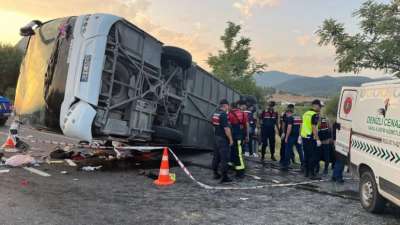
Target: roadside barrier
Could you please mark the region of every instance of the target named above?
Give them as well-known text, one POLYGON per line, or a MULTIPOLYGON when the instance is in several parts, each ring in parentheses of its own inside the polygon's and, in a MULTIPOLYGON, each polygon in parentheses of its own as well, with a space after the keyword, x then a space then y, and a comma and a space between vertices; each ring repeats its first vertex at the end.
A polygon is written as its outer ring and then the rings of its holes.
POLYGON ((16 146, 16 142, 15 142, 13 137, 11 137, 13 136, 9 134, 5 142, 1 147, 1 148, 6 149, 14 149, 16 146))
POLYGON ((175 183, 175 181, 171 179, 169 172, 169 161, 168 154, 168 150, 165 146, 163 153, 158 179, 154 181, 154 185, 155 184, 159 186, 166 186, 171 185, 175 183))
POLYGON ((199 181, 195 178, 194 177, 182 162, 177 156, 170 148, 169 151, 178 163, 181 168, 188 177, 198 185, 203 188, 209 190, 244 190, 261 189, 271 187, 292 187, 296 186, 309 184, 323 182, 328 181, 326 180, 307 181, 295 183, 279 184, 272 184, 260 185, 247 187, 243 187, 223 186, 211 186, 203 183, 199 181))

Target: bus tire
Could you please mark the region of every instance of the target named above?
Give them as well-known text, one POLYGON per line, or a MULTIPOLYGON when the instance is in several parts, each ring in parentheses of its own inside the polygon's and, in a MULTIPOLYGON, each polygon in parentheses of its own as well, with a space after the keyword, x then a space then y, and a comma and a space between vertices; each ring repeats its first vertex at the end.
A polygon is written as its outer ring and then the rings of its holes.
POLYGON ((183 133, 178 130, 172 128, 160 126, 153 126, 154 133, 152 134, 153 139, 162 140, 168 141, 168 143, 179 144, 182 142, 183 138, 183 133))
POLYGON ((379 193, 374 174, 371 170, 367 170, 363 171, 360 177, 359 192, 360 199, 362 207, 369 212, 378 214, 383 212, 386 204, 386 201, 379 193))

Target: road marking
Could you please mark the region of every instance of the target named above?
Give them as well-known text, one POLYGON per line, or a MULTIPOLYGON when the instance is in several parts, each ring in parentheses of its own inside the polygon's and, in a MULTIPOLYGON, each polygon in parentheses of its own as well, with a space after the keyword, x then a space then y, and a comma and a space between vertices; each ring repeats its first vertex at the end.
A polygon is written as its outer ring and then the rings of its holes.
POLYGON ((34 173, 41 176, 46 177, 50 177, 51 175, 47 173, 37 169, 29 167, 24 167, 22 168, 32 173, 34 173))

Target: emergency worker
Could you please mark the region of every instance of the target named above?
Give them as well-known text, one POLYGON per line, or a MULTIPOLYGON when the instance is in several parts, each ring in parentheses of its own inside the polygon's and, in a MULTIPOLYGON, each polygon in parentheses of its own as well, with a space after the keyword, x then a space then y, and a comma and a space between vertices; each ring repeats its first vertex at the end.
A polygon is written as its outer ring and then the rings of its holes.
MULTIPOLYGON (((319 136, 322 144, 320 150, 321 152, 320 157, 324 162, 324 169, 323 174, 326 176, 328 174, 328 170, 330 161, 331 147, 331 139, 332 137, 331 132, 329 128, 330 127, 329 122, 327 118, 323 116, 321 116, 319 126, 318 133, 319 131, 318 136, 319 136)), ((319 166, 319 161, 318 164, 319 166)))
POLYGON ((286 142, 285 144, 286 129, 287 125, 286 124, 287 114, 289 113, 288 110, 289 110, 288 108, 281 114, 279 122, 279 134, 281 142, 280 149, 280 164, 282 165, 284 161, 285 155, 285 150, 286 142))
POLYGON ((256 158, 256 151, 255 149, 256 145, 255 141, 256 129, 256 125, 257 121, 256 116, 256 111, 254 106, 250 106, 249 109, 250 110, 244 111, 247 113, 248 123, 248 130, 249 138, 247 143, 246 144, 246 149, 247 151, 245 155, 248 156, 255 156, 256 158))
POLYGON ((214 151, 214 155, 212 165, 214 173, 214 179, 221 179, 221 183, 229 182, 233 181, 228 177, 228 163, 230 159, 230 149, 233 145, 233 141, 232 134, 228 119, 229 106, 229 102, 225 99, 220 101, 220 106, 217 112, 213 115, 212 119, 212 123, 215 129, 216 148, 214 151), (219 172, 219 166, 220 167, 221 175, 219 172))
POLYGON ((284 134, 285 132, 283 143, 285 143, 285 150, 284 159, 282 164, 282 170, 283 170, 287 171, 289 167, 290 163, 290 160, 295 157, 294 156, 293 147, 295 146, 299 156, 301 163, 302 168, 303 168, 304 160, 303 152, 301 144, 299 142, 300 132, 302 121, 301 117, 295 114, 294 111, 294 106, 293 104, 289 104, 287 108, 285 120, 285 126, 283 129, 284 134))
POLYGON ((241 104, 241 102, 238 102, 232 105, 232 109, 228 115, 228 120, 231 125, 232 130, 233 144, 231 148, 232 153, 231 154, 231 162, 233 163, 236 173, 236 177, 240 178, 244 178, 244 173, 245 167, 242 150, 242 142, 246 139, 247 135, 247 115, 238 108, 237 106, 241 104))
POLYGON ((266 148, 269 145, 271 156, 271 160, 276 161, 275 154, 276 131, 274 129, 279 130, 278 120, 279 118, 278 113, 274 110, 275 105, 275 101, 270 101, 272 102, 269 102, 267 110, 265 110, 261 113, 260 118, 261 126, 262 152, 261 159, 263 162, 265 158, 266 148))
POLYGON ((318 130, 319 114, 322 106, 320 100, 317 99, 312 102, 312 108, 303 114, 303 123, 301 129, 301 134, 303 145, 304 154, 305 176, 314 179, 320 179, 316 175, 316 166, 319 161, 319 156, 320 154, 317 148, 321 146, 321 141, 318 135, 318 130))

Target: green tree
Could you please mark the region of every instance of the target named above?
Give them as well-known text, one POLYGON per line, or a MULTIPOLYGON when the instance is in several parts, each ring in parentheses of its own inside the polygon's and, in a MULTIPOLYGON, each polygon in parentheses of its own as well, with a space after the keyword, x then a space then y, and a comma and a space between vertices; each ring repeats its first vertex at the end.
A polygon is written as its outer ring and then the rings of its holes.
POLYGON ((328 19, 324 21, 322 26, 316 31, 320 39, 319 43, 321 46, 332 44, 336 49, 336 59, 339 72, 353 72, 357 73, 364 69, 369 69, 382 70, 393 74, 399 76, 400 68, 400 0, 394 0, 390 3, 380 3, 370 0, 362 4, 361 8, 354 12, 353 16, 360 18, 360 32, 353 35, 345 32, 344 24, 340 23, 333 19, 328 19))
POLYGON ((22 60, 22 54, 17 48, 13 46, 8 44, 4 44, 0 43, 0 95, 4 95, 13 99, 14 95, 13 94, 17 83, 19 72, 20 65, 22 60))
POLYGON ((326 115, 330 118, 334 118, 334 120, 337 116, 337 112, 338 110, 339 98, 340 98, 338 95, 332 98, 328 101, 327 102, 324 108, 324 111, 326 115))
POLYGON ((220 38, 224 45, 224 49, 219 51, 217 55, 210 55, 207 62, 212 69, 214 75, 243 94, 252 95, 256 96, 258 100, 263 100, 263 90, 257 87, 253 78, 253 75, 257 72, 263 70, 266 66, 266 64, 257 63, 250 55, 251 46, 250 48, 251 41, 249 38, 243 37, 238 37, 241 30, 241 26, 237 25, 232 22, 228 22, 228 26, 225 30, 224 35, 220 38))

